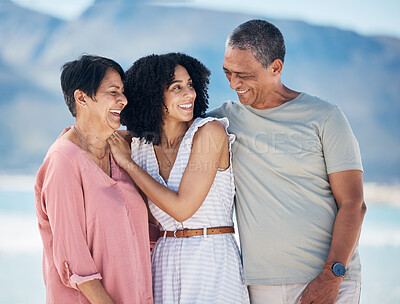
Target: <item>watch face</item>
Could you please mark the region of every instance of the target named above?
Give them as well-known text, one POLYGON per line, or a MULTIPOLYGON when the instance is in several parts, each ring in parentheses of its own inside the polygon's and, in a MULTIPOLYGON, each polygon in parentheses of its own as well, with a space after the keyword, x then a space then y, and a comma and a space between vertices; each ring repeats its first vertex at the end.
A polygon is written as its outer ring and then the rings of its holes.
POLYGON ((341 263, 335 263, 333 266, 332 270, 335 275, 338 276, 344 276, 346 272, 346 270, 345 266, 341 263))

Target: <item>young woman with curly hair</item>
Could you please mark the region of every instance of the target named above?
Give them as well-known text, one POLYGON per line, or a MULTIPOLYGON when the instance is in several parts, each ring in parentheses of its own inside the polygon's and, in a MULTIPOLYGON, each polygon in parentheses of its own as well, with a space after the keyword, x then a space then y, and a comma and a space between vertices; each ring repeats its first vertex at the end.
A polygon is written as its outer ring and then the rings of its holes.
POLYGON ((230 153, 231 145, 235 137, 227 133, 228 119, 202 118, 208 106, 207 88, 209 81, 210 71, 196 59, 180 53, 172 53, 164 55, 153 55, 138 59, 126 73, 125 93, 129 102, 121 114, 121 121, 133 135, 131 150, 125 140, 115 132, 108 141, 118 164, 128 172, 137 185, 148 198, 149 209, 160 225, 160 236, 152 252, 153 292, 155 303, 249 303, 248 293, 243 281, 242 270, 239 252, 234 236, 232 215, 233 211, 234 184, 230 153))

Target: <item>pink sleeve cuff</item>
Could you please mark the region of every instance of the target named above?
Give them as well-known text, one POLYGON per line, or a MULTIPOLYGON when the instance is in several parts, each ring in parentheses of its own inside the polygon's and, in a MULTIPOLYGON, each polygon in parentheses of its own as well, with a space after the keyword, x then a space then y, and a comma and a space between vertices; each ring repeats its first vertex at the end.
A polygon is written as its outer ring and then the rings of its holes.
POLYGON ((80 276, 76 274, 73 274, 69 279, 70 283, 72 287, 78 290, 78 286, 76 285, 89 281, 96 279, 102 280, 102 275, 101 277, 100 273, 97 273, 95 274, 94 274, 86 276, 80 276))

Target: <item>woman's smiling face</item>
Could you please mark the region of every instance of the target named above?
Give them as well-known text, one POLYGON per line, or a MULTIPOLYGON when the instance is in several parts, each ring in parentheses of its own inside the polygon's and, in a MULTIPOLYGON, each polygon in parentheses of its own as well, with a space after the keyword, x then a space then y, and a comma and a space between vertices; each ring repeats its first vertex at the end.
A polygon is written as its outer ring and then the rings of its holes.
POLYGON ((120 74, 113 69, 109 68, 106 72, 95 95, 90 103, 87 104, 89 109, 92 123, 98 124, 102 129, 115 130, 120 127, 120 113, 127 103, 127 99, 123 93, 124 89, 120 74))
POLYGON ((164 123, 170 120, 174 120, 178 122, 187 122, 193 119, 193 111, 196 93, 193 87, 192 80, 186 69, 180 65, 176 65, 175 69, 173 82, 166 89, 164 93, 164 102, 168 110, 164 115, 164 123))

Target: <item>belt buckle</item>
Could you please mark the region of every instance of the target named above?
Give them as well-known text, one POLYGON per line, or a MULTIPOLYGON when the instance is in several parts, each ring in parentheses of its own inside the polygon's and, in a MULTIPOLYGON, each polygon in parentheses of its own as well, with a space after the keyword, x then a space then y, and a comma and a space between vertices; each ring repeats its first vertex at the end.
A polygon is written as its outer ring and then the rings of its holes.
POLYGON ((180 238, 182 237, 185 238, 189 237, 185 235, 185 233, 188 229, 189 228, 186 228, 182 229, 178 229, 174 230, 173 234, 175 238, 180 238), (182 236, 178 236, 175 234, 179 231, 182 231, 182 236))

